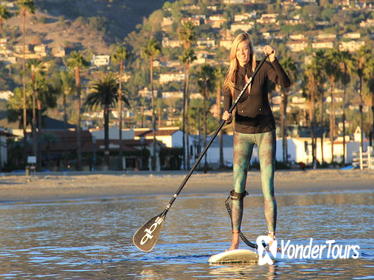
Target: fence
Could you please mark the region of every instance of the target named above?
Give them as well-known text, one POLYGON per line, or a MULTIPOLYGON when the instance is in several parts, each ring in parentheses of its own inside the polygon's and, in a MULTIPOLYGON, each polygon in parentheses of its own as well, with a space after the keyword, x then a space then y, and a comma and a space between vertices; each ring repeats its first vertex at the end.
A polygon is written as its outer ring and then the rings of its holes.
POLYGON ((369 146, 367 147, 367 151, 365 152, 362 151, 362 147, 359 148, 359 152, 354 152, 353 155, 352 166, 355 167, 360 167, 361 170, 365 168, 372 169, 374 169, 374 158, 373 147, 369 146))

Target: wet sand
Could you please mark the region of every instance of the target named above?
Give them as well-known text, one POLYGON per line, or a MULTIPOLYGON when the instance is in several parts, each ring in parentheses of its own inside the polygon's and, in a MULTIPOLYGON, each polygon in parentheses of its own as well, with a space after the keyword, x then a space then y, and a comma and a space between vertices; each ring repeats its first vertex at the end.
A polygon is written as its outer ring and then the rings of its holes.
MULTIPOLYGON (((152 194, 173 194, 179 188, 187 172, 169 172, 156 173, 144 172, 129 172, 79 173, 75 172, 45 173, 40 173, 30 176, 18 175, 2 173, 0 179, 0 202, 21 201, 56 200, 82 198, 89 198, 152 194)), ((328 169, 330 170, 282 171, 277 171, 275 176, 276 193, 292 192, 323 192, 328 191, 351 190, 374 189, 374 170, 350 170, 328 169)), ((193 174, 181 193, 228 193, 232 186, 232 172, 211 172, 204 174, 199 172, 193 174)), ((249 171, 247 179, 247 190, 252 193, 261 193, 260 175, 259 171, 249 171)))

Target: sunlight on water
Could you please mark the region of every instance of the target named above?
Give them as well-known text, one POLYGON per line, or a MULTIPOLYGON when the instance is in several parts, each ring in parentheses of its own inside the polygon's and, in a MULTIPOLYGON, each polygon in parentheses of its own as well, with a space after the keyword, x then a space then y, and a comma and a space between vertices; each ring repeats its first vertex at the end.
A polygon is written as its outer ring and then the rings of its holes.
MULTIPOLYGON (((280 277, 290 279, 373 279, 374 241, 373 237, 374 207, 374 191, 349 191, 330 193, 298 193, 282 194, 277 197, 279 210, 278 227, 278 238, 306 245, 312 236, 314 242, 321 244, 328 240, 334 240, 341 245, 360 245, 360 255, 358 259, 280 259, 274 266, 242 265, 209 265, 207 261, 210 255, 221 252, 228 247, 230 236, 230 222, 224 206, 225 194, 181 195, 173 206, 168 215, 158 243, 153 252, 147 254, 139 251, 132 245, 131 239, 134 232, 145 222, 162 211, 169 200, 170 196, 125 196, 111 199, 61 201, 57 202, 7 203, 0 204, 0 217, 2 224, 0 232, 0 278, 5 279, 32 279, 39 278, 54 279, 59 278, 72 279, 187 279, 196 278, 219 279, 275 279, 280 277)), ((253 241, 266 230, 263 213, 262 196, 256 195, 245 198, 245 210, 243 224, 243 230, 248 238, 253 241)))

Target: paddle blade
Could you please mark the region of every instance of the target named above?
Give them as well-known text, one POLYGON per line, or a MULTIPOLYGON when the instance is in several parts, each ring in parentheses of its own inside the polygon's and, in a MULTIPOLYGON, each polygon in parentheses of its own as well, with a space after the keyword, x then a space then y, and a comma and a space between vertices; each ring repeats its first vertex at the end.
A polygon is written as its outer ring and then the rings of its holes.
POLYGON ((150 252, 153 248, 158 240, 162 226, 163 223, 165 219, 165 217, 163 213, 157 216, 156 216, 151 219, 140 228, 137 230, 133 237, 133 242, 136 247, 142 251, 146 252, 150 252))

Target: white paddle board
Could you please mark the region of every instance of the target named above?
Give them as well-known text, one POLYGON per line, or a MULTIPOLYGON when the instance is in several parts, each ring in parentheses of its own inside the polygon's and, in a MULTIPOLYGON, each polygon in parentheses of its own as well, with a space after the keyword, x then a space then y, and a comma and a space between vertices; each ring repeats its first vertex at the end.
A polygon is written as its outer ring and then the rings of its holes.
POLYGON ((237 250, 233 250, 227 251, 211 256, 208 261, 211 264, 234 263, 257 263, 259 258, 259 257, 256 251, 252 250, 244 249, 235 249, 237 250))

